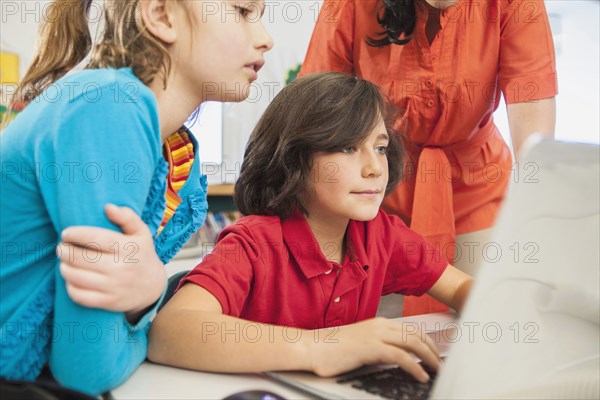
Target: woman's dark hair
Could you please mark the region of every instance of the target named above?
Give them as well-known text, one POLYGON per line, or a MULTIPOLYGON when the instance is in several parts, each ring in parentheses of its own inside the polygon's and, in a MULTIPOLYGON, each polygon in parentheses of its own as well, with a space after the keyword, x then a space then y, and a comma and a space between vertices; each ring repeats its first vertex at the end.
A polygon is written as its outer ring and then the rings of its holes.
POLYGON ((369 45, 375 47, 383 47, 392 44, 404 45, 410 41, 415 28, 417 19, 416 0, 382 0, 383 4, 383 13, 377 16, 377 21, 384 30, 376 35, 384 37, 377 39, 368 36, 366 40, 369 45))
POLYGON ((276 215, 284 219, 288 217, 297 209, 307 215, 303 200, 310 174, 314 154, 321 151, 334 152, 362 143, 383 117, 390 137, 387 151, 389 176, 386 192, 390 191, 402 176, 403 160, 403 149, 399 135, 390 130, 395 115, 377 86, 370 82, 346 74, 329 72, 309 75, 298 79, 287 86, 276 96, 263 115, 249 138, 240 175, 235 187, 235 201, 238 208, 244 215, 276 215))

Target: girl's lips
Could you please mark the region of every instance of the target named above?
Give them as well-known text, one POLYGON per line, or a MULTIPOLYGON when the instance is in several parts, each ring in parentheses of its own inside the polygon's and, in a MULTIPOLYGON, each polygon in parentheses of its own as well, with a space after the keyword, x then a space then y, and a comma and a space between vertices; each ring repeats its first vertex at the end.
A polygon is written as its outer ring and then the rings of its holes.
POLYGON ((264 66, 265 62, 264 60, 260 60, 255 63, 254 62, 256 72, 257 72, 264 66))
POLYGON ((258 75, 256 69, 252 66, 245 66, 244 69, 249 72, 252 78, 252 80, 256 80, 258 77, 258 75))
POLYGON ((258 60, 258 61, 245 65, 244 68, 245 68, 251 73, 253 80, 256 80, 258 76, 258 71, 262 68, 264 64, 264 60, 258 60))
POLYGON ((245 67, 250 68, 251 68, 256 72, 257 72, 262 68, 264 64, 264 60, 259 60, 252 63, 245 65, 245 67))

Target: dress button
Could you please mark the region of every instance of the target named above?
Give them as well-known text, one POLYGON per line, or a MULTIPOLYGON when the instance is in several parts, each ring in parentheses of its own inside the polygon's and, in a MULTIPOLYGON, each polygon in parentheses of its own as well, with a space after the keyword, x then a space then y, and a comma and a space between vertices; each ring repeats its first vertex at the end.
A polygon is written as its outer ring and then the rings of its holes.
POLYGON ((432 56, 431 59, 432 63, 433 62, 437 61, 437 56, 432 56))
POLYGON ((425 83, 425 84, 427 87, 431 87, 433 84, 434 83, 430 80, 427 80, 425 83))
POLYGON ((338 297, 334 299, 335 304, 336 303, 339 303, 340 301, 340 297, 338 297))
POLYGON ((426 104, 427 104, 428 107, 433 107, 435 103, 433 100, 428 100, 426 104))

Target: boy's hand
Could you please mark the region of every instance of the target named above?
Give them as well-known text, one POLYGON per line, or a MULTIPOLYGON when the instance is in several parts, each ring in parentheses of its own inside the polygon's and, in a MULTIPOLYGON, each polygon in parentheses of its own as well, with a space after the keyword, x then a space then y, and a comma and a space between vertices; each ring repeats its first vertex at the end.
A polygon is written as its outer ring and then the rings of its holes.
POLYGON ((62 232, 62 241, 57 248, 57 253, 60 259, 60 271, 66 282, 67 292, 74 302, 87 307, 126 312, 127 319, 131 322, 136 321, 141 312, 159 299, 166 285, 167 275, 163 264, 157 256, 150 230, 137 214, 129 208, 106 205, 105 210, 108 219, 122 229, 122 233, 103 228, 84 226, 70 227, 62 232))
POLYGON ((335 333, 331 332, 329 336, 325 333, 320 337, 328 336, 329 340, 315 342, 311 345, 310 354, 311 370, 318 375, 325 377, 337 375, 365 365, 374 364, 396 364, 422 382, 428 381, 429 376, 419 364, 411 355, 412 353, 437 372, 440 362, 440 357, 435 345, 427 335, 418 330, 416 326, 382 318, 375 318, 357 323, 336 328, 323 329, 328 330, 338 329, 335 333))

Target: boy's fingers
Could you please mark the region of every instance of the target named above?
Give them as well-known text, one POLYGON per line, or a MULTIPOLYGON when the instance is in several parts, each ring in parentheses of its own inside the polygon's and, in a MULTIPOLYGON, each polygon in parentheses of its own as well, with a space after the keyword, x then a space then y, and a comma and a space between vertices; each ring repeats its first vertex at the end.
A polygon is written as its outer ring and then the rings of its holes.
POLYGON ((141 219, 139 215, 129 207, 118 207, 112 204, 108 204, 104 209, 108 219, 116 225, 120 227, 124 234, 133 235, 137 233, 143 233, 148 229, 145 223, 141 219))
POLYGON ((426 371, 422 367, 411 355, 397 347, 393 346, 387 346, 387 355, 384 360, 382 360, 383 363, 392 364, 396 364, 416 379, 421 382, 427 382, 430 378, 426 371))
POLYGON ((430 367, 435 371, 439 370, 441 360, 437 351, 437 349, 435 349, 435 345, 422 342, 415 347, 415 353, 422 361, 424 363, 430 367))
POLYGON ((424 336, 425 338, 425 342, 427 345, 436 356, 438 360, 441 360, 441 356, 437 347, 437 346, 434 341, 429 335, 425 334, 424 336))
MULTIPOLYGON (((439 356, 436 349, 431 347, 427 342, 422 340, 420 334, 408 335, 403 338, 399 338, 397 334, 392 336, 386 342, 415 355, 434 370, 437 371, 440 364, 439 356)), ((424 333, 423 336, 427 336, 424 333)))

